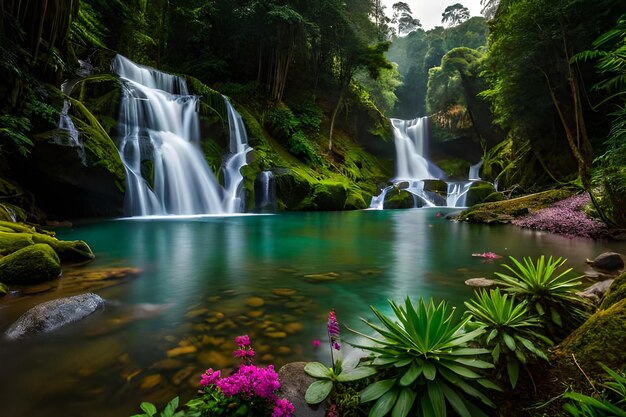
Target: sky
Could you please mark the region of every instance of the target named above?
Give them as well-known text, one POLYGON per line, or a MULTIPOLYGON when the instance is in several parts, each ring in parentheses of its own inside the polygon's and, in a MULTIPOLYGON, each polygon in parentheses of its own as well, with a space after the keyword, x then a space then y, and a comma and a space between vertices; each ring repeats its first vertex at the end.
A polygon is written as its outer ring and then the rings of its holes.
MULTIPOLYGON (((471 16, 480 16, 480 12, 482 8, 480 4, 480 0, 402 0, 410 6, 413 17, 419 19, 424 29, 429 30, 436 26, 447 26, 441 23, 442 14, 447 7, 456 3, 460 3, 469 9, 471 16)), ((385 11, 389 17, 392 13, 392 5, 401 0, 383 0, 386 7, 385 11)))

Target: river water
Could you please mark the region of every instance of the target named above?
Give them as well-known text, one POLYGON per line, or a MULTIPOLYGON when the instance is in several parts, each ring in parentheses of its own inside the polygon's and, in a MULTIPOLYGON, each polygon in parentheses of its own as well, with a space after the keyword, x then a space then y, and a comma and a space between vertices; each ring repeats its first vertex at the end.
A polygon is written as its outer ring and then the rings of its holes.
MULTIPOLYGON (((92 290, 108 301, 105 308, 80 322, 65 326, 51 334, 40 335, 16 342, 0 341, 0 416, 126 416, 139 412, 138 404, 145 400, 162 404, 179 393, 185 402, 193 394, 204 368, 232 368, 233 337, 248 333, 257 352, 256 363, 281 365, 294 360, 331 360, 326 345, 326 318, 333 307, 341 324, 363 329, 359 317, 373 318, 368 306, 372 305, 388 313, 387 299, 400 301, 406 296, 445 299, 462 310, 463 302, 472 296, 472 290, 464 285, 464 279, 492 276, 509 257, 548 255, 569 258, 568 265, 581 274, 586 271, 585 259, 609 250, 625 253, 626 244, 567 238, 505 226, 490 226, 451 222, 441 216, 452 209, 428 209, 338 212, 320 212, 218 217, 188 217, 98 221, 58 230, 58 237, 65 240, 83 239, 89 243, 98 258, 87 265, 64 268, 64 275, 56 283, 0 298, 0 327, 3 331, 27 309, 46 300, 92 290), (97 272, 115 268, 137 268, 131 276, 98 280, 97 272), (493 251, 504 257, 490 263, 471 254, 493 251), (322 345, 315 349, 312 340, 322 340, 322 345), (92 272, 85 278, 71 278, 92 272)), ((344 341, 355 339, 342 327, 344 341)))

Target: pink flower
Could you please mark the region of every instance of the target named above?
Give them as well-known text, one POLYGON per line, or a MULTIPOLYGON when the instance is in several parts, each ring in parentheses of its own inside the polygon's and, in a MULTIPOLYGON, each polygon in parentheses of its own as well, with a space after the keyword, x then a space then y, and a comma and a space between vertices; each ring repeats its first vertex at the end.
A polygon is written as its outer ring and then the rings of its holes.
POLYGON ((247 355, 247 351, 243 349, 238 349, 234 351, 233 352, 233 356, 236 358, 245 358, 247 355))
POLYGON ((219 371, 213 371, 212 368, 208 368, 201 376, 200 386, 206 387, 207 386, 214 383, 220 379, 220 374, 222 373, 218 370, 219 371))
POLYGON ((250 344, 250 340, 248 335, 243 335, 235 338, 235 342, 238 346, 243 347, 249 346, 250 344))
POLYGON ((501 256, 493 252, 485 252, 481 253, 473 253, 472 256, 475 257, 479 257, 487 259, 496 259, 501 258, 501 256))
POLYGON ((246 355, 251 358, 252 357, 254 357, 255 353, 255 351, 251 348, 246 351, 246 355))
POLYGON ((315 339, 315 340, 312 341, 312 344, 314 348, 316 348, 320 346, 320 340, 315 339))
POLYGON ((282 398, 277 400, 276 401, 274 409, 271 417, 291 417, 295 410, 294 406, 286 399, 282 398))
POLYGON ((336 404, 331 404, 327 411, 326 416, 327 417, 339 417, 339 416, 336 404))
POLYGON ((338 342, 340 335, 340 330, 338 322, 333 308, 329 313, 328 320, 328 333, 330 338, 330 342, 333 348, 339 350, 340 346, 338 342))

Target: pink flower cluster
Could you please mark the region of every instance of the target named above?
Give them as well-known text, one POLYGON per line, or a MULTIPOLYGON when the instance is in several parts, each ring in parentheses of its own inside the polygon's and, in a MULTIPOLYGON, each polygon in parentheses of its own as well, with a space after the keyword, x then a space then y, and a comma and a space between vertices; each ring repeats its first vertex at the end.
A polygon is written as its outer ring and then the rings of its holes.
MULTIPOLYGON (((257 402, 262 399, 273 405, 272 417, 291 417, 294 412, 294 406, 286 399, 279 399, 276 393, 280 386, 277 374, 271 364, 265 368, 260 368, 250 363, 243 363, 236 372, 223 379, 219 370, 215 371, 211 368, 207 369, 201 376, 200 386, 204 388, 205 392, 210 392, 215 389, 220 390, 226 398, 237 396, 246 401, 257 402)), ((254 356, 254 351, 251 347, 249 337, 245 335, 237 337, 235 341, 240 348, 234 351, 234 357, 242 358, 247 362, 254 356)))
POLYGON ((606 237, 607 233, 607 227, 602 223, 594 219, 588 217, 582 209, 584 205, 589 204, 590 200, 588 193, 582 193, 560 201, 547 208, 540 210, 518 219, 511 221, 517 226, 547 231, 569 237, 602 238, 606 237))

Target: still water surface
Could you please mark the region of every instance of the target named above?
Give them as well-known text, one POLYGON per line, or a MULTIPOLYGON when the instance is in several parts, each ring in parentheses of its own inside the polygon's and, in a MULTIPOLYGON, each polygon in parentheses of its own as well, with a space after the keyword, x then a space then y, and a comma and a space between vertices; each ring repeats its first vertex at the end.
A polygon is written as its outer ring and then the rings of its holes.
POLYGON ((63 278, 44 293, 23 296, 13 295, 0 300, 0 328, 2 332, 29 307, 46 300, 92 290, 107 300, 107 308, 51 334, 41 335, 17 342, 0 341, 0 416, 127 416, 139 411, 138 404, 144 400, 160 403, 178 394, 188 400, 204 369, 232 367, 233 337, 249 333, 260 364, 274 363, 278 367, 293 360, 330 360, 324 344, 315 350, 311 342, 315 339, 325 340, 327 312, 334 307, 341 324, 359 328, 359 317, 370 317, 369 304, 388 312, 386 299, 401 300, 406 296, 445 299, 458 307, 473 294, 462 282, 472 277, 491 277, 508 255, 518 257, 544 254, 569 258, 568 265, 583 274, 586 259, 608 250, 626 252, 626 244, 567 238, 505 226, 489 226, 450 222, 436 214, 447 209, 400 210, 282 214, 276 215, 104 221, 57 231, 59 239, 83 239, 90 244, 98 259, 86 265, 64 270, 81 272, 116 267, 132 267, 141 270, 138 276, 106 281, 107 288, 69 285, 63 278), (470 255, 490 250, 506 257, 491 264, 470 255))

